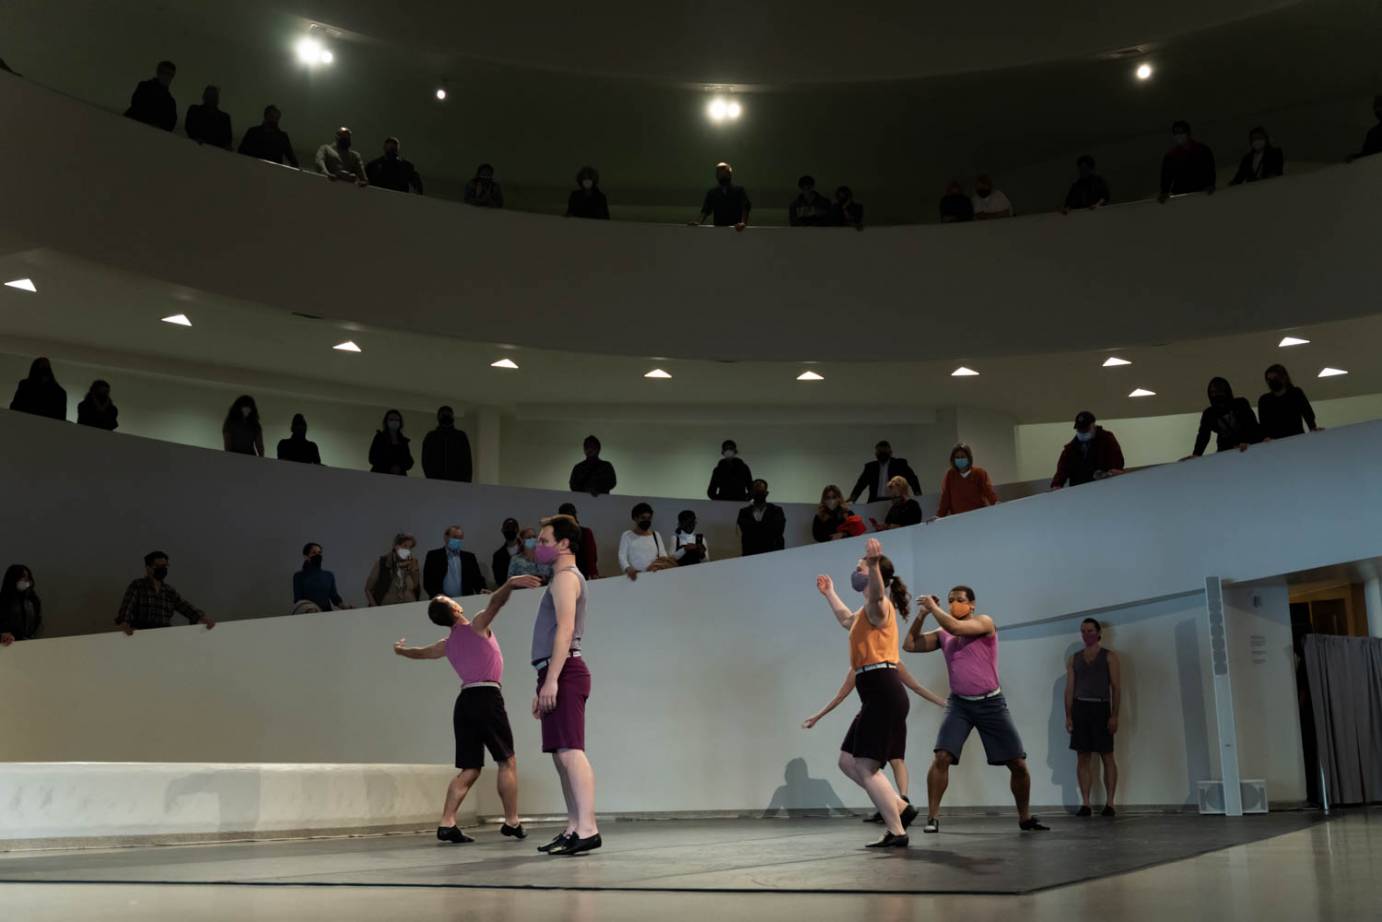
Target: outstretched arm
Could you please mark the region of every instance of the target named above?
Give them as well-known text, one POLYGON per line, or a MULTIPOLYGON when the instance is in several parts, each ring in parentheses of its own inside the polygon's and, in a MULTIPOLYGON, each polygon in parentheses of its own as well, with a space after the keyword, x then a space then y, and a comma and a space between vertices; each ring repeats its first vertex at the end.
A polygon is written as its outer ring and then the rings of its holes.
POLYGON ((854 670, 849 669, 844 682, 835 696, 826 706, 804 721, 802 725, 803 729, 811 729, 822 718, 831 712, 848 697, 855 687, 855 677, 854 670))
POLYGON ((420 647, 409 647, 405 645, 407 639, 401 639, 393 645, 395 654, 411 659, 438 659, 445 656, 446 639, 442 639, 431 645, 420 647))
POLYGON ((852 627, 856 614, 849 609, 838 596, 834 588, 832 579, 825 575, 818 575, 816 582, 818 590, 825 598, 833 613, 842 627, 848 630, 852 627))
POLYGON ((934 616, 941 627, 954 636, 966 636, 973 637, 984 636, 995 632, 995 627, 990 617, 986 615, 976 615, 963 619, 958 619, 954 617, 929 596, 920 596, 920 605, 934 616))
POLYGON ((535 575, 518 575, 508 579, 489 596, 487 606, 471 623, 471 629, 482 636, 488 634, 491 623, 507 602, 514 589, 535 588, 541 586, 541 579, 535 575))
POLYGON ((898 663, 899 677, 905 686, 924 699, 931 703, 941 707, 946 707, 948 703, 944 698, 932 692, 920 683, 911 675, 903 664, 898 663))

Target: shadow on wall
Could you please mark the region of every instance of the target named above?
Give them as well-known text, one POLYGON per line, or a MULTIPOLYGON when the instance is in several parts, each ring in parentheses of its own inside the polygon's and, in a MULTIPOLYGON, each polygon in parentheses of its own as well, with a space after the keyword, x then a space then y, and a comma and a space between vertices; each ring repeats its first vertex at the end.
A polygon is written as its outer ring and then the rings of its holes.
MULTIPOLYGON (((1061 803, 1072 810, 1078 808, 1081 800, 1076 773, 1076 755, 1069 747, 1070 737, 1065 728, 1065 704, 1066 676, 1063 668, 1052 686, 1050 715, 1048 723, 1047 764, 1051 772, 1051 782, 1061 789, 1061 803)), ((1072 642, 1065 650, 1063 663, 1082 649, 1082 644, 1072 642)))
POLYGON ((1196 781, 1212 778, 1211 772, 1208 730, 1203 686, 1204 676, 1197 622, 1193 619, 1188 619, 1175 626, 1175 652, 1180 682, 1188 787, 1185 804, 1197 803, 1196 781))
POLYGON ((789 817, 855 815, 843 803, 829 782, 822 778, 810 778, 805 758, 797 757, 788 762, 784 771, 785 784, 776 788, 770 803, 762 814, 762 818, 773 818, 784 812, 789 817))

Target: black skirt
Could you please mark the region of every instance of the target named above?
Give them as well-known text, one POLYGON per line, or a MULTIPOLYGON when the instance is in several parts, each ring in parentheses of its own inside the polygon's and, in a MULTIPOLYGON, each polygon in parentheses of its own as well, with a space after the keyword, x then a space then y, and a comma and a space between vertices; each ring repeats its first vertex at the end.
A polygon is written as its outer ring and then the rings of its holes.
POLYGON ((874 669, 856 676, 856 688, 862 707, 852 723, 840 749, 858 758, 865 758, 881 763, 905 758, 907 723, 910 703, 897 669, 874 669))

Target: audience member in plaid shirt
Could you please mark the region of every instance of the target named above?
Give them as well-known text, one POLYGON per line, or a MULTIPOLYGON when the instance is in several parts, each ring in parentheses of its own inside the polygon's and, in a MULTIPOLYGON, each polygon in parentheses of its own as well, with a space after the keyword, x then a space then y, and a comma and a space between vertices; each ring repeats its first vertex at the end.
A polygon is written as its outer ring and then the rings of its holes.
POLYGON ((202 623, 208 630, 215 626, 215 621, 182 597, 176 590, 165 582, 168 572, 168 555, 160 550, 145 555, 146 577, 132 581, 127 589, 116 620, 128 636, 136 630, 169 627, 175 613, 188 618, 189 623, 202 623))

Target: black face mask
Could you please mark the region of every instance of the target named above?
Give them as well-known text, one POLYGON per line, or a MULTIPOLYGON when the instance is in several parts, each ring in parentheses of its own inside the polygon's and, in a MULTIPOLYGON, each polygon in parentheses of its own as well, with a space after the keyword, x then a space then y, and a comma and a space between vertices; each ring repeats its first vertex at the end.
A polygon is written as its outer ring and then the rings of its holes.
POLYGON ((161 582, 161 581, 165 580, 168 574, 168 566, 153 567, 152 574, 153 578, 161 582))
POLYGON ((1267 379, 1269 388, 1272 392, 1277 392, 1284 391, 1286 386, 1284 381, 1278 378, 1267 379))
POLYGON ((717 176, 717 181, 720 186, 729 186, 732 181, 732 176, 726 175, 717 176))
POLYGON ((644 519, 639 519, 636 524, 639 530, 646 531, 650 529, 652 524, 652 518, 646 518, 644 519))
POLYGON ((507 543, 512 543, 517 540, 518 534, 518 530, 504 530, 502 533, 507 543))
POLYGON ((307 432, 306 428, 293 428, 291 431, 292 437, 298 439, 305 438, 307 432))
POLYGON ((448 414, 438 417, 439 426, 451 428, 454 424, 454 416, 448 414))
POLYGON ((888 452, 877 452, 875 458, 881 463, 886 463, 890 461, 892 455, 888 452))
POLYGON ((322 565, 322 555, 319 554, 308 558, 305 565, 305 569, 321 569, 322 565))
POLYGON ((754 505, 761 506, 765 505, 767 501, 767 494, 756 492, 752 496, 752 501, 754 505))
POLYGON ((1230 403, 1230 398, 1224 394, 1215 394, 1210 397, 1212 406, 1223 406, 1230 403))
POLYGON ((686 521, 681 524, 681 532, 688 534, 694 533, 696 526, 696 520, 692 519, 693 520, 686 521))

